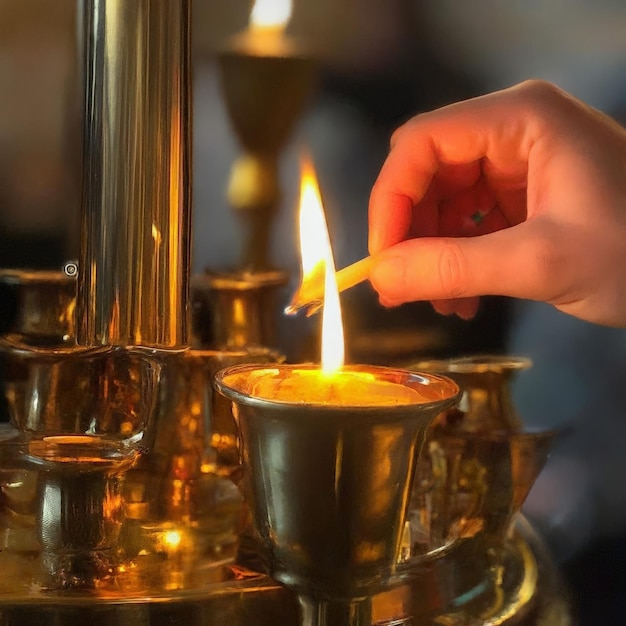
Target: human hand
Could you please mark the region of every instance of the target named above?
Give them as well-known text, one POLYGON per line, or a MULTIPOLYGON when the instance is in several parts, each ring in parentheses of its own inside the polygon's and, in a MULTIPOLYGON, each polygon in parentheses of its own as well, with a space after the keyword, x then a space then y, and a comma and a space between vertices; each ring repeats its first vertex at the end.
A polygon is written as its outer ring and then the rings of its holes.
POLYGON ((384 305, 391 306, 414 300, 431 300, 437 312, 471 318, 476 312, 480 295, 501 295, 548 302, 563 311, 587 321, 614 326, 626 326, 626 130, 606 116, 543 81, 529 81, 514 87, 416 116, 393 133, 391 150, 371 193, 369 212, 369 248, 375 259, 370 278, 384 305))

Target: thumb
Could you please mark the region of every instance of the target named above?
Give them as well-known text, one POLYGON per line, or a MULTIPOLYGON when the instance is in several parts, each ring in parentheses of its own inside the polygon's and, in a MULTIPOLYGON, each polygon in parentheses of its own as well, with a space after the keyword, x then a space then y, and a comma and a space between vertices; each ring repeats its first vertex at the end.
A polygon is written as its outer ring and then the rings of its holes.
POLYGON ((373 265, 370 271, 370 281, 386 304, 397 304, 418 300, 443 300, 488 295, 501 295, 534 299, 545 299, 549 291, 548 276, 545 271, 545 251, 542 255, 525 230, 528 223, 480 236, 467 238, 420 238, 405 241, 389 248, 372 258, 373 265))

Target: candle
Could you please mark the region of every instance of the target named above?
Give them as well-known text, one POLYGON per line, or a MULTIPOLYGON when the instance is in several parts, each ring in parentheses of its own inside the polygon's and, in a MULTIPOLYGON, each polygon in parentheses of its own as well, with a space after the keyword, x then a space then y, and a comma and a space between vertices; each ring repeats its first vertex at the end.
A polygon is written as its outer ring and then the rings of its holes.
POLYGON ((396 371, 377 367, 351 367, 325 375, 316 365, 282 365, 277 367, 260 368, 256 366, 241 369, 222 377, 222 383, 256 399, 282 403, 334 407, 383 407, 402 406, 428 403, 442 399, 442 390, 435 384, 424 384, 422 379, 412 381, 408 378, 401 380, 396 371))

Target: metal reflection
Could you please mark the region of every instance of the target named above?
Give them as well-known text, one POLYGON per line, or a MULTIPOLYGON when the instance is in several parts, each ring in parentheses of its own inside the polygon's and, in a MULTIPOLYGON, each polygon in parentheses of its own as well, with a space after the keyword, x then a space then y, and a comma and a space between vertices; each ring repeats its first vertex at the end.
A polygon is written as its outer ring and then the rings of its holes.
POLYGON ((186 0, 85 0, 86 111, 84 145, 84 178, 80 260, 78 274, 78 343, 82 345, 137 345, 171 349, 186 347, 188 339, 190 196, 190 2, 186 0))

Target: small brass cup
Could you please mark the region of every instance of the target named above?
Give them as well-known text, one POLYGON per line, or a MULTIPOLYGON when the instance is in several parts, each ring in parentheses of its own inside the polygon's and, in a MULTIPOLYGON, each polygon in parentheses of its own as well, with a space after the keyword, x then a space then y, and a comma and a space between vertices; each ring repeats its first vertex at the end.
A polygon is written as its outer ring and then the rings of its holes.
MULTIPOLYGON (((383 587, 395 570, 415 464, 428 426, 437 413, 453 404, 458 394, 458 386, 449 379, 435 375, 423 375, 388 368, 355 366, 345 370, 366 372, 381 380, 415 388, 426 398, 425 402, 390 406, 351 406, 349 397, 342 406, 279 401, 252 396, 247 383, 250 373, 266 366, 247 366, 230 367, 216 375, 217 389, 232 401, 241 441, 246 493, 258 530, 271 555, 271 574, 306 599, 353 602, 368 597, 383 587)), ((308 366, 277 365, 274 369, 283 376, 308 366)))

